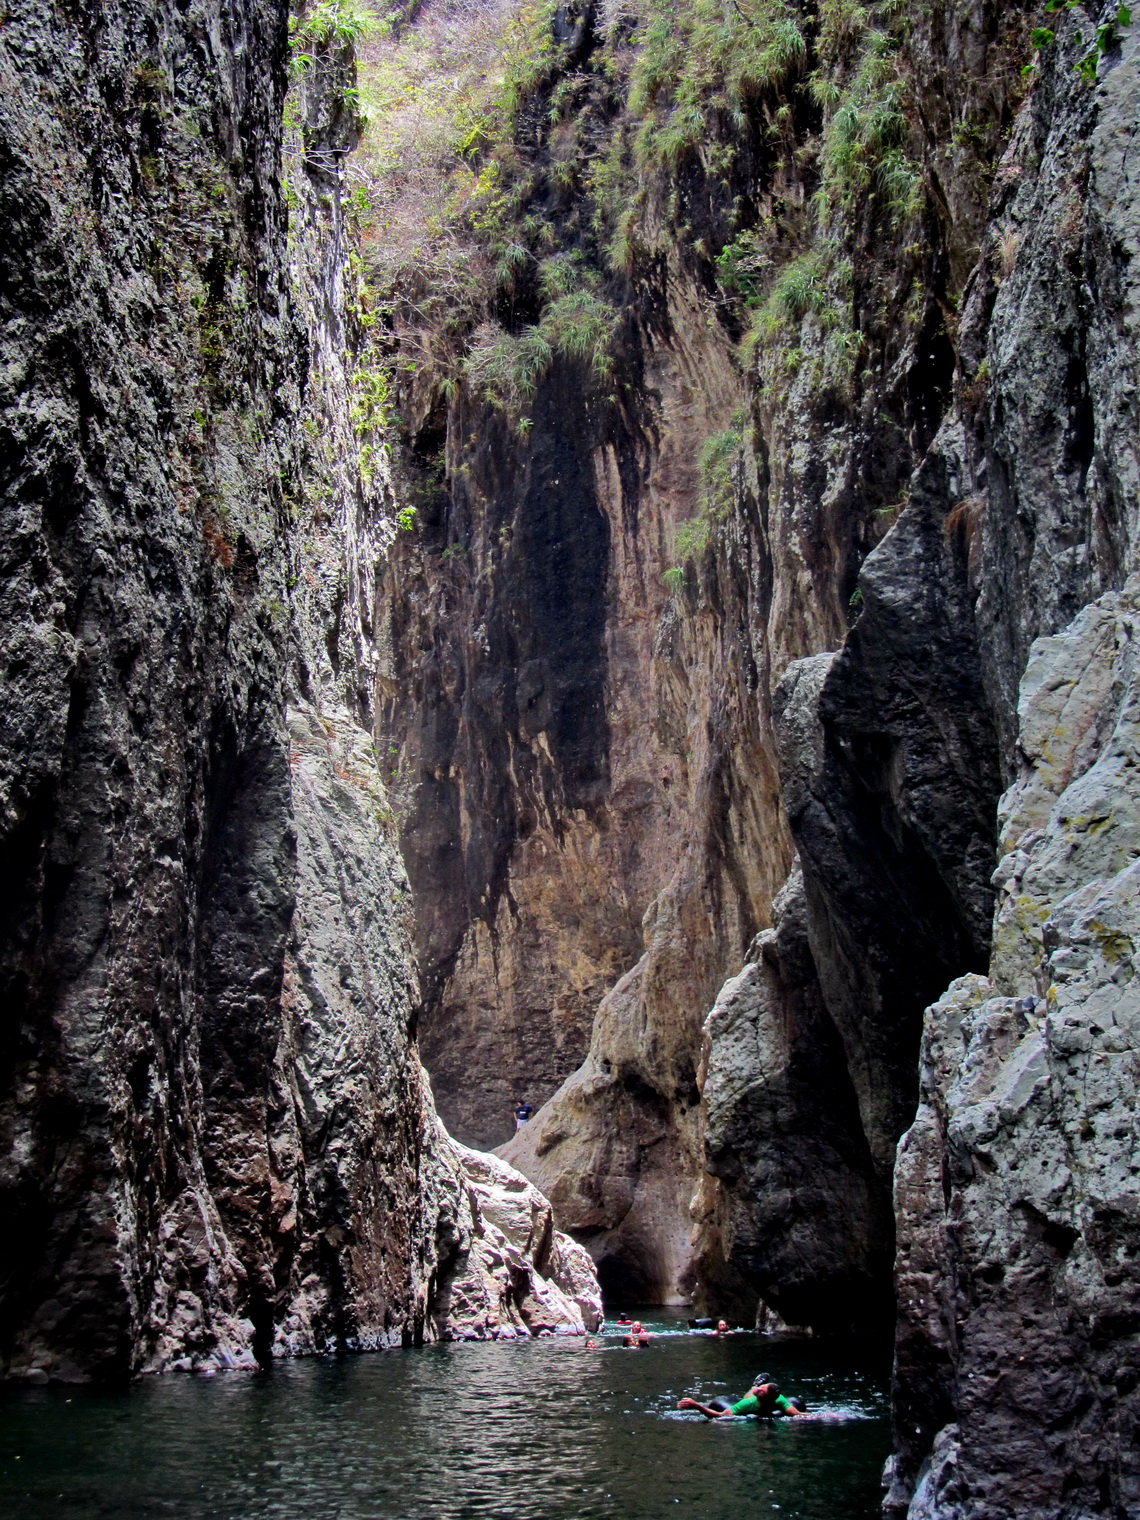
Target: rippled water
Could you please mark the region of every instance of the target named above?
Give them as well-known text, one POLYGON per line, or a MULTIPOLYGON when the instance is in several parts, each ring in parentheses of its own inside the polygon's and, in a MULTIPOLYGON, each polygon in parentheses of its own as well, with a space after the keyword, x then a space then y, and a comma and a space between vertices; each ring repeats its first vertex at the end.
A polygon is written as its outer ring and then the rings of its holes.
POLYGON ((611 1339, 593 1353, 571 1339, 521 1344, 463 1344, 276 1366, 270 1374, 164 1378, 118 1393, 49 1388, 6 1393, 0 1400, 0 1511, 7 1520, 67 1520, 163 1516, 199 1520, 469 1520, 655 1520, 681 1514, 708 1520, 755 1520, 759 1514, 794 1520, 871 1520, 878 1513, 878 1475, 888 1447, 885 1378, 823 1345, 740 1335, 724 1342, 667 1332, 642 1351, 624 1351, 611 1339), (673 1406, 684 1393, 741 1395, 757 1371, 768 1371, 830 1418, 763 1424, 680 1415, 673 1406))

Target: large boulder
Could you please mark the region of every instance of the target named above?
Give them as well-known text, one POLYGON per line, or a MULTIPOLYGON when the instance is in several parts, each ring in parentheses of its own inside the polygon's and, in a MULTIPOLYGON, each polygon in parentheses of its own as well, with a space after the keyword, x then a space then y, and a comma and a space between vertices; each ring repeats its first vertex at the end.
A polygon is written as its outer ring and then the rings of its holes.
POLYGON ((465 1193, 454 1250, 441 1275, 431 1309, 436 1333, 442 1340, 505 1339, 541 1334, 582 1334, 596 1329, 601 1321, 601 1295, 588 1253, 555 1229, 550 1203, 525 1177, 497 1156, 468 1149, 449 1138, 440 1126, 441 1137, 465 1193))

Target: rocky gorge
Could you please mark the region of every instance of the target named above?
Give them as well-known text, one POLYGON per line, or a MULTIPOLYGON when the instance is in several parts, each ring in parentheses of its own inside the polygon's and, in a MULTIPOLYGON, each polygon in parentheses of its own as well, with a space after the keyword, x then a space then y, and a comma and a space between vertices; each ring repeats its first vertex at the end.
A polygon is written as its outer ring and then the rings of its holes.
POLYGON ((0 847, 3 851, 0 1355, 7 1377, 94 1379, 452 1337, 582 1331, 612 1301, 688 1302, 744 1320, 896 1343, 886 1514, 918 1520, 1128 1516, 1140 1505, 1135 973, 1138 360, 1140 53, 1127 8, 725 0, 379 5, 232 0, 78 8, 16 0, 0 23, 3 546, 0 847), (539 1112, 511 1139, 516 1098, 539 1112))

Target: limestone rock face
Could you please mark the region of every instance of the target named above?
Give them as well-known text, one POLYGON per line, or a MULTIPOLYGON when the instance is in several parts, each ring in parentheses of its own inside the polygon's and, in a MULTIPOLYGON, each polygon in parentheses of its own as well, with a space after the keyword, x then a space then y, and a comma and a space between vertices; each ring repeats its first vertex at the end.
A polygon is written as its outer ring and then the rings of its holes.
POLYGON ((379 697, 381 733, 400 751, 395 786, 403 848, 415 896, 426 1003, 420 1039, 443 1119, 464 1142, 486 1147, 509 1141, 518 1098, 541 1106, 588 1055, 598 1005, 648 951, 654 969, 632 984, 652 1001, 662 1059, 632 1046, 605 1055, 673 1105, 672 1090, 691 1092, 699 1050, 700 1014, 753 935, 787 867, 786 840, 762 826, 752 798, 775 793, 774 763, 753 697, 762 650, 748 629, 765 621, 763 548, 755 524, 741 533, 732 570, 710 592, 726 616, 687 617, 662 585, 673 527, 695 511, 699 489, 695 460, 704 439, 725 426, 739 400, 728 341, 707 327, 697 293, 680 273, 669 291, 668 338, 648 357, 644 388, 658 402, 653 426, 604 420, 584 401, 583 377, 561 362, 536 393, 529 441, 521 443, 496 412, 469 404, 448 422, 442 447, 452 485, 448 497, 420 505, 416 537, 397 543, 389 567, 379 697), (703 845, 689 855, 694 828, 718 851, 711 865, 703 845), (681 957, 681 921, 689 923, 692 943, 681 957))
POLYGON ((266 1284, 237 1259, 223 1200, 229 1138, 259 1116, 232 1108, 234 1090, 261 1095, 270 1082, 295 856, 284 705, 287 516, 281 482, 289 477, 301 354, 287 301, 278 177, 284 6, 199 0, 189 6, 117 4, 52 13, 25 6, 7 12, 2 36, 0 495, 4 550, 0 618, 5 678, 0 727, 0 980, 6 1026, 0 1060, 1 1356, 6 1366, 66 1376, 125 1373, 176 1344, 211 1345, 220 1361, 246 1359, 264 1321, 266 1284))
POLYGON ((1133 958, 1140 923, 1140 795, 1133 780, 1140 720, 1136 643, 1140 628, 1140 582, 1097 600, 1062 633, 1034 643, 1020 697, 1019 778, 1002 799, 1002 853, 990 976, 961 978, 925 1014, 919 1115, 900 1144, 896 1184, 898 1227, 897 1455, 888 1513, 975 1520, 1008 1514, 1133 1513, 1140 1502, 1140 1474, 1131 1440, 1140 1383, 1140 1223, 1136 1201, 1140 1161, 1134 1098, 1140 1067, 1140 1001, 1133 958))
MULTIPOLYGON (((697 153, 647 187, 629 278, 598 260, 599 285, 622 318, 607 398, 564 356, 536 384, 522 436, 470 386, 433 387, 428 364, 401 391, 406 466, 420 479, 416 534, 392 556, 377 678, 378 729, 394 762, 401 840, 416 901, 425 1000, 422 1045, 444 1118, 463 1141, 502 1148, 552 1199, 561 1222, 596 1258, 608 1290, 624 1300, 689 1296, 723 1255, 698 1099, 703 1022, 726 977, 737 975, 800 849, 813 986, 844 1049, 843 1107, 852 1089, 877 1178, 871 1214, 885 1222, 895 1142, 912 1117, 922 1009, 954 975, 986 964, 994 810, 1004 778, 974 617, 966 526, 945 524, 978 482, 935 461, 918 487, 910 482, 954 405, 959 303, 982 246, 1002 277, 984 230, 994 159, 1024 95, 1014 60, 1028 33, 1019 10, 976 0, 924 9, 885 50, 906 79, 908 150, 935 191, 905 250, 894 245, 883 207, 850 223, 850 291, 829 288, 829 317, 802 311, 739 372, 734 321, 712 258, 745 222, 757 237, 756 296, 763 300, 800 254, 816 269, 810 206, 820 183, 820 121, 802 114, 799 79, 785 102, 789 152, 759 149, 771 123, 726 130, 723 179, 697 153), (837 655, 820 713, 818 767, 777 752, 787 667, 840 647, 861 639, 866 659, 837 655), (699 463, 705 445, 727 437, 734 463, 711 520, 699 463), (522 1135, 509 1139, 511 1106, 520 1096, 542 1108, 522 1135), (853 593, 881 552, 881 594, 853 593), (703 521, 704 549, 679 548, 703 521)), ((633 140, 642 123, 622 117, 621 94, 641 38, 603 7, 572 74, 586 142, 633 140)), ((546 122, 561 119, 554 96, 536 98, 514 144, 534 186, 557 181, 546 122)), ((584 187, 568 192, 557 223, 582 230, 574 255, 592 261, 605 211, 584 187)), ((847 20, 805 27, 805 71, 844 53, 847 20)), ((757 1295, 724 1261, 718 1291, 757 1295)))
MULTIPOLYGON (((349 437, 343 346, 343 226, 315 212, 351 137, 340 110, 307 100, 304 129, 326 148, 289 273, 280 159, 288 7, 234 0, 140 6, 126 2, 44 16, 33 7, 9 7, 0 36, 0 229, 0 503, 5 561, 0 590, 4 691, 0 712, 0 1215, 0 1374, 82 1380, 174 1368, 251 1367, 271 1356, 379 1346, 449 1333, 437 1290, 475 1216, 468 1181, 436 1117, 412 1036, 419 1003, 407 883, 359 693, 362 633, 386 527, 381 506, 355 492, 354 456, 333 473, 356 510, 330 514, 318 538, 305 491, 313 467, 295 451, 307 347, 315 368, 308 404, 349 437)), ((508 1241, 510 1308, 536 1327, 583 1324, 592 1289, 577 1252, 545 1231, 542 1261, 508 1241)), ((344 73, 314 69, 343 103, 344 73)))
POLYGON ((431 1313, 441 1339, 508 1339, 535 1334, 579 1334, 597 1329, 602 1315, 600 1292, 587 1251, 554 1229, 551 1205, 528 1180, 496 1156, 473 1151, 442 1136, 466 1189, 459 1236, 451 1261, 442 1267, 431 1313))

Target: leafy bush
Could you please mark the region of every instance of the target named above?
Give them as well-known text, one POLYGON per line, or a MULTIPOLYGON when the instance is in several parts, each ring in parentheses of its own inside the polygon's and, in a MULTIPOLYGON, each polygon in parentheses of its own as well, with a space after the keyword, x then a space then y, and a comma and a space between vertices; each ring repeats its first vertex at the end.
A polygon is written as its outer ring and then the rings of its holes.
POLYGON ((640 166, 663 165, 675 167, 686 154, 698 148, 710 135, 714 115, 727 115, 738 128, 746 125, 748 105, 791 78, 806 58, 806 45, 796 13, 781 0, 683 0, 650 0, 642 34, 642 45, 631 75, 627 110, 644 123, 637 140, 636 157, 640 166))
POLYGON ((465 359, 465 371, 474 394, 516 415, 525 403, 532 399, 538 384, 549 368, 554 356, 552 348, 536 326, 527 327, 518 335, 512 335, 493 323, 486 323, 476 331, 465 359))

